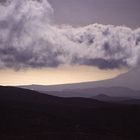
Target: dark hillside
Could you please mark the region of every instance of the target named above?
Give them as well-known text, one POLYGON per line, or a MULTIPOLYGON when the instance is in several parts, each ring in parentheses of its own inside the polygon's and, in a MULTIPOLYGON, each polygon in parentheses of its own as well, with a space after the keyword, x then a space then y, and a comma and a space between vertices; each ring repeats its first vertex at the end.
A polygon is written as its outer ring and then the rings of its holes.
POLYGON ((0 87, 0 140, 30 140, 35 139, 60 140, 96 140, 139 140, 140 132, 140 106, 132 104, 118 104, 102 102, 93 99, 81 98, 63 98, 51 96, 33 91, 10 87, 0 87))

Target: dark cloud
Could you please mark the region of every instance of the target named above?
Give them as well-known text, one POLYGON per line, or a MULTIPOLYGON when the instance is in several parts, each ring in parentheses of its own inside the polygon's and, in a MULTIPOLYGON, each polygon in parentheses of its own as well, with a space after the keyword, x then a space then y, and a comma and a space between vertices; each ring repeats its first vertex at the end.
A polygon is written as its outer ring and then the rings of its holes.
POLYGON ((122 66, 124 66, 122 67, 127 66, 127 64, 123 62, 121 61, 123 60, 106 60, 101 58, 97 58, 95 59, 83 60, 85 61, 80 64, 85 64, 93 66, 93 65, 96 66, 101 69, 108 69, 121 68, 122 66))
POLYGON ((45 0, 40 1, 30 0, 9 0, 8 4, 1 4, 0 7, 0 68, 9 68, 20 69, 32 67, 32 68, 49 67, 56 67, 61 64, 82 65, 87 65, 96 66, 102 69, 110 69, 119 68, 123 66, 128 67, 132 67, 136 66, 140 64, 140 28, 133 30, 127 27, 122 26, 104 25, 98 24, 94 24, 83 27, 74 28, 70 26, 59 26, 51 24, 51 17, 53 14, 53 10, 50 4, 45 0))

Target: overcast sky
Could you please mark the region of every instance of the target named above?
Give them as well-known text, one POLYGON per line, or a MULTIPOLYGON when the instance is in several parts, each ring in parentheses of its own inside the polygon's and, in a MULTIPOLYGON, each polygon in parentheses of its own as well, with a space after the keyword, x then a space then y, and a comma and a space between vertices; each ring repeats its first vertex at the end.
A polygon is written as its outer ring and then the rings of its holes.
POLYGON ((132 28, 136 28, 140 26, 140 0, 49 0, 49 1, 54 9, 54 19, 56 23, 61 24, 83 25, 85 25, 95 23, 106 24, 121 25, 125 25, 132 28))

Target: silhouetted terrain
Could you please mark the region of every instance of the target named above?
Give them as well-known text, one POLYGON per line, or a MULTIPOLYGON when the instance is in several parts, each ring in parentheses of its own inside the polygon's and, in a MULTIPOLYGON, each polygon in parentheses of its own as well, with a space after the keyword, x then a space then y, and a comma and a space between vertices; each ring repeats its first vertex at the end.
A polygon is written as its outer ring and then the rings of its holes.
MULTIPOLYGON (((122 102, 131 100, 135 100, 135 99, 128 97, 116 97, 104 95, 105 94, 99 94, 101 95, 93 96, 93 100, 94 99, 101 101, 112 102, 122 102)), ((139 101, 139 103, 140 103, 140 102, 139 101)))
POLYGON ((101 95, 94 96, 91 98, 98 100, 99 101, 110 102, 114 103, 129 104, 140 104, 140 99, 133 98, 129 97, 118 97, 103 95, 105 94, 99 94, 101 95))
POLYGON ((136 104, 125 104, 109 103, 86 98, 63 98, 52 96, 29 90, 11 87, 0 87, 0 140, 34 140, 38 139, 43 140, 43 139, 50 140, 140 140, 140 105, 136 104))
POLYGON ((120 87, 107 87, 109 88, 101 87, 96 87, 98 88, 94 88, 80 89, 67 90, 63 91, 41 91, 39 92, 45 93, 51 95, 62 97, 82 97, 91 98, 95 96, 97 96, 103 94, 107 96, 116 97, 114 98, 118 97, 125 98, 123 97, 128 98, 133 98, 140 99, 140 91, 134 90, 128 88, 120 87))
MULTIPOLYGON (((140 90, 138 91, 139 90, 134 90, 129 88, 121 87, 97 87, 95 88, 76 89, 70 89, 59 91, 60 90, 48 91, 40 90, 40 87, 38 90, 33 88, 33 90, 50 95, 61 97, 80 97, 91 98, 95 96, 102 95, 114 97, 117 98, 115 97, 127 98, 131 98, 140 99, 140 90)), ((27 89, 32 89, 27 86, 27 89)))

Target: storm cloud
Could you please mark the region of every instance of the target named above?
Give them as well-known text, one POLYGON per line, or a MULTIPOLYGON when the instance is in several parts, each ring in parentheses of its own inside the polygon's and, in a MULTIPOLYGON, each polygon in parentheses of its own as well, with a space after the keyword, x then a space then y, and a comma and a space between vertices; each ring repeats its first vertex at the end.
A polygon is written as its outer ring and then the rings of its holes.
POLYGON ((59 26, 54 24, 51 20, 54 11, 52 7, 47 0, 8 0, 0 4, 0 68, 12 68, 16 69, 27 68, 56 67, 62 64, 77 65, 87 65, 96 66, 102 69, 110 69, 124 67, 134 67, 140 65, 140 28, 133 30, 130 28, 124 26, 102 25, 97 23, 83 27, 79 27, 75 28, 69 25, 65 25, 59 26))

